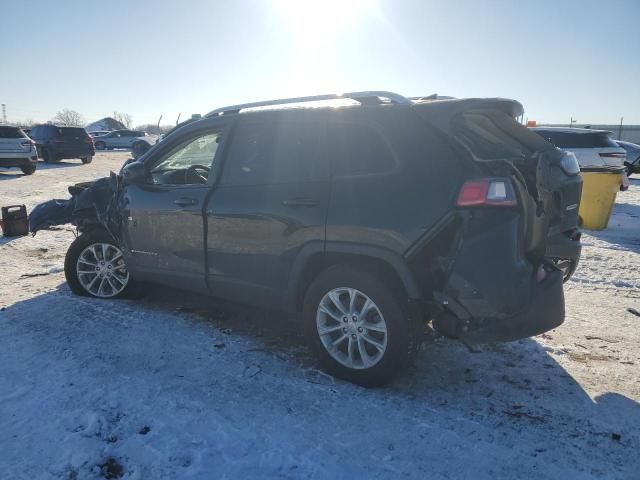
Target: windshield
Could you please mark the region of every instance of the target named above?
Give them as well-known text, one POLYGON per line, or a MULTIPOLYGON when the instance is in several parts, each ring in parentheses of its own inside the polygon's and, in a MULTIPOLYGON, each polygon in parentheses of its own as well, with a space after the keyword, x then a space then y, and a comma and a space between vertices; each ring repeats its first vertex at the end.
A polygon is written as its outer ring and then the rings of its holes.
POLYGON ((22 131, 22 130, 16 127, 4 126, 0 126, 0 138, 11 139, 22 138, 26 138, 26 135, 22 131))

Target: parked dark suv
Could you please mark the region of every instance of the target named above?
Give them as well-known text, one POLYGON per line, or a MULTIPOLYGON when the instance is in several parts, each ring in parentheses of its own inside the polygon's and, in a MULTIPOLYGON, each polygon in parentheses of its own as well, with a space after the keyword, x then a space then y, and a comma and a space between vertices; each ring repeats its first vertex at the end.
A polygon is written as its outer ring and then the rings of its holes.
POLYGON ((427 320, 445 335, 469 342, 508 341, 538 334, 560 325, 564 318, 563 275, 546 257, 546 247, 577 228, 581 180, 574 156, 568 156, 513 120, 523 112, 519 102, 500 99, 413 101, 389 92, 364 92, 338 96, 325 96, 243 105, 217 110, 174 131, 139 159, 126 165, 121 175, 76 188, 73 219, 82 233, 69 248, 65 264, 66 278, 73 292, 102 298, 128 295, 139 282, 157 282, 238 302, 299 312, 310 341, 323 366, 331 373, 363 385, 387 382, 412 354, 427 320), (356 105, 320 108, 282 108, 283 104, 336 99, 356 105))
POLYGON ((29 136, 35 141, 39 155, 46 162, 57 162, 63 159, 80 158, 83 164, 91 163, 95 152, 93 141, 84 128, 80 127, 57 126, 52 124, 42 124, 32 128, 29 136))

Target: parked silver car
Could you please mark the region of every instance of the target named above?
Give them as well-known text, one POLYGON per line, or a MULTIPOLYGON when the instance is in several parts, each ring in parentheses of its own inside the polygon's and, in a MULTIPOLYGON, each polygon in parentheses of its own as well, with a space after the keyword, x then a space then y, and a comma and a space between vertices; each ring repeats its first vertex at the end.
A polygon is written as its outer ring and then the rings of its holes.
POLYGON ((117 148, 131 148, 136 141, 141 140, 145 140, 151 144, 155 143, 155 139, 147 133, 143 131, 125 130, 117 130, 95 138, 95 147, 97 150, 101 150, 117 148))

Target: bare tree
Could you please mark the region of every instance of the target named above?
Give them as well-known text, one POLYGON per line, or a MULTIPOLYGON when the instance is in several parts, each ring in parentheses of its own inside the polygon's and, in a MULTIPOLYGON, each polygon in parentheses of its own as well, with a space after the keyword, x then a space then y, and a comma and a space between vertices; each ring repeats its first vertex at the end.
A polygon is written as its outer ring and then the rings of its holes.
POLYGON ((130 114, 121 112, 114 111, 112 117, 116 120, 120 122, 128 129, 130 129, 132 125, 132 117, 130 114))
POLYGON ((174 126, 168 125, 159 126, 156 124, 144 124, 142 125, 135 126, 135 130, 144 131, 150 134, 161 134, 166 132, 174 126))
POLYGON ((58 111, 53 120, 53 122, 60 125, 69 126, 83 126, 85 122, 84 119, 80 113, 74 110, 68 109, 65 109, 58 111))

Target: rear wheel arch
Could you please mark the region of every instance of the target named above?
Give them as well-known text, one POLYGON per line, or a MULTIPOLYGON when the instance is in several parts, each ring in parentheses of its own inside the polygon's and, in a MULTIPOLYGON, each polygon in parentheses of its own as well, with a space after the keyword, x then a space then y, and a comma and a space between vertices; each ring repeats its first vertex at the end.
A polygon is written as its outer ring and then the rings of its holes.
POLYGON ((326 270, 336 266, 347 266, 385 280, 393 290, 395 294, 406 299, 420 299, 420 291, 407 264, 402 257, 387 250, 374 247, 358 246, 341 246, 337 248, 329 248, 325 251, 310 252, 299 255, 290 276, 286 302, 290 310, 298 312, 302 310, 305 292, 316 277, 326 270))

